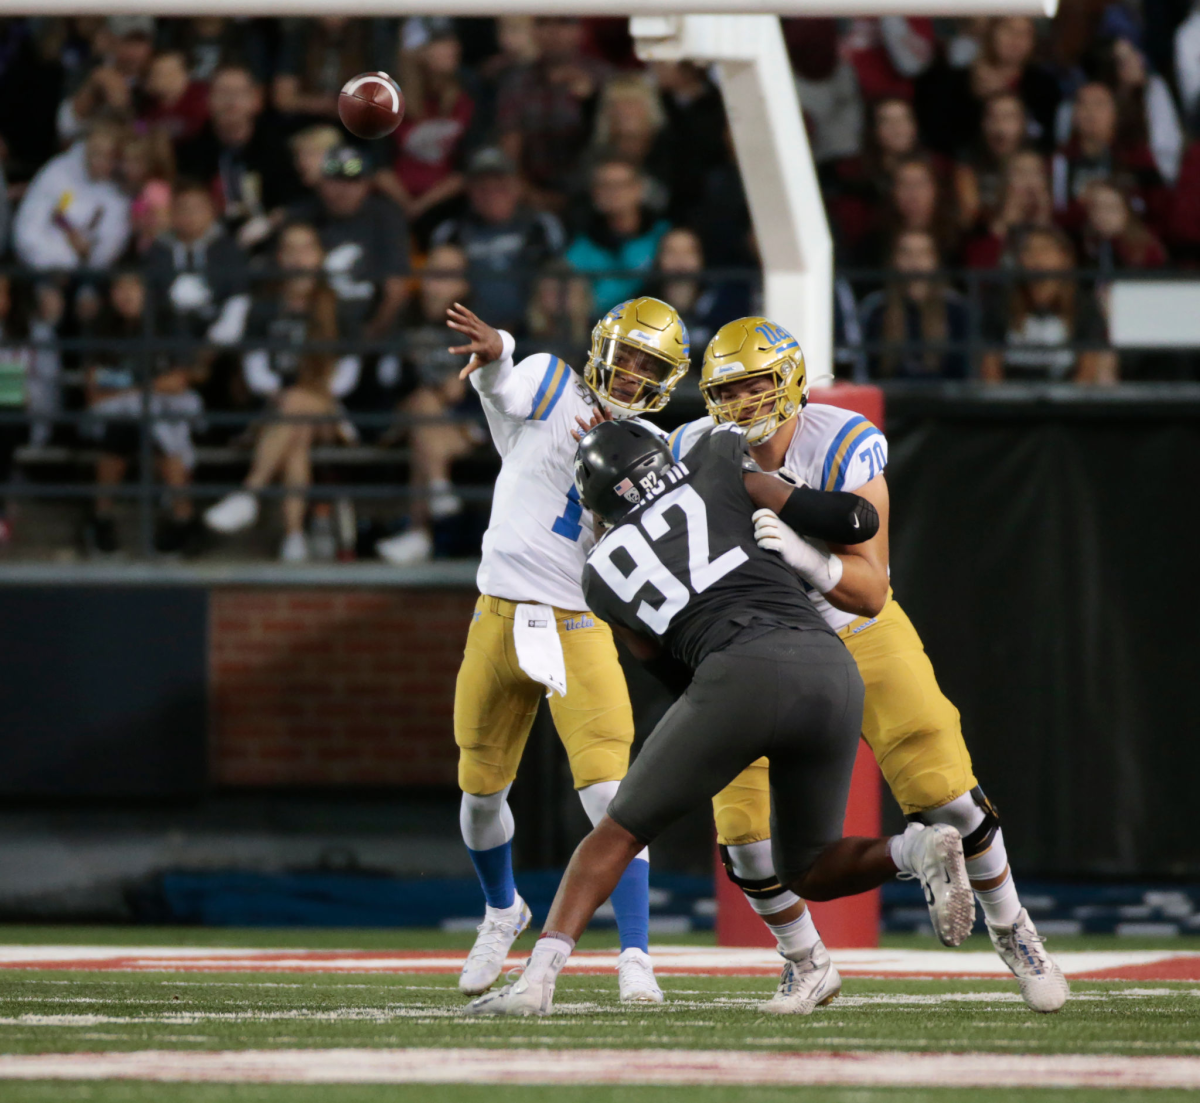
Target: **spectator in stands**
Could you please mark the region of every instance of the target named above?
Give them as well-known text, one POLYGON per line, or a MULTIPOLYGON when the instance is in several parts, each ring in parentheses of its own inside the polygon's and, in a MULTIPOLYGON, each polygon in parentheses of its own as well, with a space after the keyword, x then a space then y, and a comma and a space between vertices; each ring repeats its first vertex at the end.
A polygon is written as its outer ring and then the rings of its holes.
POLYGON ((1128 38, 1121 37, 1114 40, 1102 55, 1105 82, 1113 88, 1118 108, 1117 146, 1126 151, 1147 147, 1161 178, 1171 186, 1177 181, 1184 143, 1184 132, 1170 87, 1163 77, 1148 70, 1146 57, 1140 48, 1128 38))
MULTIPOLYGON (((597 163, 591 176, 591 209, 585 228, 574 237, 564 256, 575 269, 583 272, 632 271, 649 269, 661 238, 671 226, 668 222, 651 214, 644 205, 645 181, 638 167, 620 159, 606 159, 597 163)), ((597 313, 603 313, 621 301, 637 294, 643 281, 636 276, 597 276, 593 282, 594 307, 597 313)))
POLYGON ((420 245, 426 244, 434 227, 461 209, 465 177, 461 170, 465 141, 475 114, 475 105, 460 79, 461 47, 451 19, 426 20, 426 37, 419 49, 403 52, 401 60, 401 84, 405 91, 407 106, 404 119, 393 136, 395 151, 393 163, 376 174, 376 187, 400 206, 420 245))
POLYGON ((590 154, 584 162, 614 156, 640 168, 646 184, 646 206, 657 212, 665 211, 670 197, 668 189, 672 172, 669 147, 664 131, 665 117, 659 97, 648 81, 639 73, 616 74, 604 85, 598 104, 590 154))
POLYGON ((381 68, 384 60, 372 57, 370 20, 337 16, 313 18, 293 20, 285 27, 272 88, 273 105, 282 116, 298 121, 319 121, 336 119, 338 115, 338 93, 347 80, 360 73, 381 68))
POLYGON ((463 359, 447 352, 446 311, 451 305, 468 301, 471 290, 467 277, 468 259, 461 247, 447 244, 431 249, 422 278, 412 326, 407 327, 404 360, 407 385, 413 388, 401 405, 401 412, 412 418, 438 419, 457 414, 458 420, 412 424, 407 435, 411 446, 409 527, 404 533, 379 541, 375 548, 381 557, 394 565, 407 565, 429 559, 433 553, 433 524, 460 513, 464 506, 451 483, 451 464, 486 439, 476 420, 481 411, 474 389, 459 377, 463 359))
POLYGON ((183 343, 169 354, 173 369, 184 373, 190 385, 209 384, 206 389, 214 403, 222 407, 232 400, 227 377, 209 378, 218 348, 239 342, 250 305, 246 258, 238 246, 224 231, 218 219, 212 194, 202 182, 181 178, 173 188, 171 229, 147 251, 144 267, 156 332, 183 343))
POLYGON ((1127 269, 1157 268, 1165 265, 1167 258, 1163 245, 1130 208, 1127 198, 1115 183, 1105 180, 1092 181, 1084 193, 1083 204, 1086 211, 1086 221, 1083 233, 1083 255, 1085 260, 1105 272, 1127 269))
POLYGON ((1111 349, 1105 348, 1105 329, 1093 292, 1066 274, 1075 267, 1075 253, 1068 238, 1058 229, 1027 230, 1017 250, 1018 266, 1025 277, 1012 287, 1006 306, 988 318, 986 337, 995 348, 983 356, 981 376, 987 382, 1010 380, 1095 383, 1111 383, 1117 380, 1117 360, 1111 349))
POLYGON ((580 370, 586 359, 595 318, 590 281, 579 277, 565 260, 558 259, 544 266, 537 276, 528 302, 522 339, 518 339, 516 354, 518 358, 538 352, 550 352, 580 370))
POLYGON ((337 127, 327 124, 318 124, 303 129, 292 135, 289 141, 295 172, 301 186, 310 194, 316 192, 323 176, 324 163, 330 152, 342 144, 342 134, 337 127))
POLYGON ((177 146, 177 165, 179 174, 206 182, 217 198, 220 214, 227 229, 235 231, 252 219, 260 219, 298 199, 302 195, 281 128, 263 115, 262 91, 251 71, 243 65, 224 64, 214 73, 209 90, 209 121, 195 137, 177 146))
POLYGON ((899 234, 908 231, 919 231, 931 234, 937 243, 939 254, 951 265, 957 260, 959 239, 958 221, 949 189, 944 187, 930 159, 917 154, 903 160, 896 169, 882 229, 863 242, 862 255, 866 263, 879 266, 884 265, 891 251, 891 244, 899 234))
POLYGON ((152 131, 127 139, 122 149, 120 175, 125 192, 130 198, 131 237, 124 258, 132 262, 144 256, 156 239, 170 228, 171 187, 175 177, 173 149, 164 132, 152 131))
POLYGON ((538 206, 560 210, 577 161, 590 135, 597 95, 608 75, 608 65, 582 54, 582 24, 577 17, 539 17, 534 23, 539 55, 537 61, 513 71, 505 80, 498 94, 496 126, 502 147, 521 166, 533 189, 531 195, 538 206))
POLYGON ((837 20, 812 18, 803 20, 784 20, 784 31, 793 65, 797 91, 808 128, 813 157, 818 166, 840 159, 857 157, 863 152, 864 106, 855 69, 838 51, 837 20))
POLYGON ((1200 141, 1193 141, 1187 147, 1182 157, 1178 181, 1172 196, 1166 233, 1174 259, 1194 265, 1200 262, 1200 141))
POLYGON ((124 132, 108 125, 97 125, 88 136, 46 164, 33 178, 17 211, 13 229, 15 251, 20 262, 38 270, 109 267, 121 254, 129 237, 129 201, 116 180, 124 132))
POLYGON ((144 257, 156 240, 170 230, 171 208, 171 185, 162 180, 149 180, 131 202, 130 215, 132 233, 126 256, 134 261, 144 257))
MULTIPOLYGON (((63 316, 63 297, 53 284, 44 284, 32 289, 28 283, 18 284, 10 276, 0 276, 0 412, 9 415, 23 413, 33 420, 23 423, 0 423, 0 488, 7 485, 11 477, 16 449, 28 442, 41 446, 49 440, 53 429, 52 417, 60 408, 60 356, 56 348, 38 345, 53 340, 63 316)), ((0 548, 12 539, 12 519, 0 489, 0 548)))
POLYGON ((916 105, 924 137, 930 146, 943 154, 956 155, 974 143, 980 131, 985 101, 1002 92, 1017 93, 1025 107, 1030 140, 1045 152, 1053 148, 1055 116, 1061 95, 1057 79, 1034 59, 1038 39, 1034 22, 1025 16, 1008 16, 989 21, 980 52, 968 68, 956 68, 943 64, 932 68, 919 83, 916 105))
POLYGON ((102 119, 130 123, 140 112, 144 93, 143 84, 154 52, 155 20, 147 15, 110 16, 102 40, 104 56, 100 63, 88 73, 79 89, 62 102, 58 114, 57 127, 60 140, 68 144, 82 134, 91 122, 102 119))
POLYGON ((496 50, 474 67, 479 81, 475 90, 477 101, 476 105, 480 132, 488 135, 494 133, 498 92, 506 83, 511 75, 538 60, 538 48, 533 16, 507 15, 494 19, 494 29, 496 50))
POLYGON ((236 60, 248 64, 261 82, 269 69, 265 39, 275 40, 279 21, 238 19, 208 16, 166 20, 160 29, 159 40, 164 48, 183 52, 191 80, 208 84, 222 64, 236 60))
POLYGON ((149 66, 145 84, 145 100, 140 120, 150 128, 161 131, 173 142, 185 141, 196 136, 208 120, 209 110, 208 85, 202 81, 194 80, 189 72, 186 55, 180 50, 168 50, 155 55, 149 66))
POLYGON ((1009 160, 1023 145, 1026 139, 1027 123, 1024 106, 1019 96, 1010 92, 1003 92, 990 97, 984 106, 981 139, 955 166, 955 188, 961 224, 968 230, 991 220, 999 206, 1004 176, 1009 160))
POLYGON ((565 237, 561 224, 555 215, 531 208, 523 202, 523 187, 514 163, 497 147, 479 149, 467 164, 467 210, 462 216, 442 222, 432 234, 432 245, 454 244, 466 253, 474 309, 492 325, 519 334, 535 273, 564 249, 565 237))
POLYGON ((969 314, 964 300, 935 275, 941 264, 933 234, 909 230, 898 235, 889 261, 899 275, 910 278, 891 280, 886 288, 864 298, 861 308, 863 339, 866 343, 869 373, 872 379, 941 380, 966 378, 968 373, 965 346, 969 331, 969 314))
MULTIPOLYGON (((87 365, 85 390, 90 418, 81 428, 81 435, 96 441, 101 451, 95 468, 98 491, 95 513, 85 531, 85 546, 94 551, 114 552, 118 547, 114 500, 103 491, 121 484, 131 462, 140 456, 145 393, 149 391, 150 436, 158 477, 170 489, 189 487, 196 458, 191 432, 203 414, 204 404, 194 387, 198 373, 175 357, 157 354, 149 360, 150 378, 146 379, 147 358, 135 345, 104 351, 87 365)), ((107 339, 137 341, 155 332, 146 312, 154 312, 145 286, 139 273, 125 270, 112 280, 99 331, 107 339)), ((160 520, 154 541, 159 551, 194 553, 200 545, 191 497, 181 494, 170 494, 168 515, 160 520)))
POLYGON ((1021 150, 1010 157, 1002 180, 998 207, 990 219, 981 225, 964 245, 964 260, 969 268, 995 268, 1010 258, 1013 247, 1022 232, 1030 228, 1049 229, 1054 225, 1053 206, 1046 163, 1041 154, 1033 150, 1021 150))
POLYGON ((916 120, 911 104, 903 99, 892 97, 875 102, 871 109, 871 125, 863 157, 841 161, 826 177, 831 217, 837 231, 839 247, 846 253, 862 255, 864 242, 872 232, 876 231, 876 241, 867 244, 866 254, 879 253, 878 233, 881 211, 885 210, 894 188, 896 170, 903 161, 918 155, 919 144, 916 120))
MULTIPOLYGON (((229 495, 204 513, 206 526, 226 535, 253 526, 259 514, 257 492, 278 478, 293 493, 283 499, 284 534, 279 557, 285 562, 304 562, 310 552, 303 525, 308 506, 304 493, 312 482, 311 450, 314 444, 351 443, 355 438, 353 428, 340 414, 339 401, 358 385, 360 358, 304 348, 308 343, 338 340, 337 300, 321 274, 325 253, 315 227, 295 222, 281 231, 275 261, 279 271, 289 274, 254 301, 247 320, 243 369, 246 387, 264 402, 268 410, 284 418, 323 420, 271 421, 260 430, 255 444, 252 465, 241 490, 229 495), (274 347, 254 348, 259 339, 274 347)), ((325 516, 323 528, 329 529, 328 505, 313 508, 325 516)))
POLYGON ((653 70, 665 119, 663 133, 668 151, 669 175, 665 182, 670 192, 671 214, 675 220, 690 220, 690 215, 704 197, 705 183, 710 173, 728 165, 731 159, 725 137, 727 130, 723 100, 720 93, 699 66, 689 61, 654 63, 653 70))
MULTIPOLYGON (((751 288, 744 282, 716 282, 704 277, 705 261, 700 237, 691 228, 677 227, 667 231, 660 240, 655 260, 655 277, 649 289, 651 293, 669 303, 681 314, 689 334, 692 364, 698 373, 707 344, 717 329, 730 320, 750 313, 751 288)), ((698 387, 692 386, 690 390, 699 398, 698 387)))
POLYGON ((842 44, 842 50, 854 66, 863 96, 869 102, 887 98, 912 99, 914 92, 913 81, 927 69, 934 59, 936 41, 932 21, 928 19, 910 19, 899 15, 880 18, 855 18, 842 44))
POLYGON ((1166 221, 1169 196, 1144 139, 1126 148, 1118 144, 1118 116, 1115 96, 1109 86, 1093 81, 1082 86, 1075 95, 1072 138, 1054 157, 1052 168, 1054 206, 1058 221, 1072 232, 1081 229, 1085 216, 1082 201, 1086 189, 1092 181, 1115 178, 1126 188, 1136 209, 1155 226, 1166 221))
POLYGON ((410 270, 407 231, 402 213, 388 200, 372 192, 369 156, 357 147, 339 146, 327 155, 316 197, 298 205, 289 212, 290 220, 313 224, 318 230, 325 253, 324 268, 339 305, 339 332, 374 342, 392 334, 406 298, 406 276, 410 270))

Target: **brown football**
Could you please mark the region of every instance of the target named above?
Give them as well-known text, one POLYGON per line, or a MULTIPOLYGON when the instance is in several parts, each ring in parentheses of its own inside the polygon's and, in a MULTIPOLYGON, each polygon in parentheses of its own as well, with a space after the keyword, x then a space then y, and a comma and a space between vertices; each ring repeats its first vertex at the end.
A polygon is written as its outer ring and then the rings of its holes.
POLYGON ((338 103, 339 115, 344 126, 355 136, 365 139, 379 139, 391 133, 401 124, 405 109, 405 98, 397 83, 387 74, 382 72, 369 72, 351 78, 341 90, 338 103))

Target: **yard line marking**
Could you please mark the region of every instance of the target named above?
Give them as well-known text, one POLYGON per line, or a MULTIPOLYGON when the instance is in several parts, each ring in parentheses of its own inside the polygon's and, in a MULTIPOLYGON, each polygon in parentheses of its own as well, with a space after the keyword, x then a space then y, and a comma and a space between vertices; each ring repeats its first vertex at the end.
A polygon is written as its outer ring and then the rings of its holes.
POLYGON ((1023 1055, 1018 1062, 1009 1054, 966 1053, 846 1052, 788 1053, 653 1049, 536 1050, 456 1049, 342 1049, 318 1050, 166 1051, 17 1055, 0 1055, 0 1079, 108 1080, 125 1079, 165 1082, 280 1083, 361 1083, 652 1084, 683 1085, 718 1084, 791 1085, 989 1087, 1138 1088, 1200 1089, 1200 1058, 1179 1056, 1023 1055))

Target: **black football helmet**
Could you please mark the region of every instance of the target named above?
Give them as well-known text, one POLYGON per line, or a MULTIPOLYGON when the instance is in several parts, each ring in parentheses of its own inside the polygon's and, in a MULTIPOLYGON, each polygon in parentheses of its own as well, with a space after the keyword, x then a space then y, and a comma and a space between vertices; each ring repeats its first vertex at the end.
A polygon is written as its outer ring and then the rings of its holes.
POLYGON ((667 441, 646 426, 635 421, 602 421, 589 431, 579 443, 575 461, 575 483, 583 504, 609 525, 615 525, 646 498, 650 490, 658 486, 660 474, 675 463, 667 441))

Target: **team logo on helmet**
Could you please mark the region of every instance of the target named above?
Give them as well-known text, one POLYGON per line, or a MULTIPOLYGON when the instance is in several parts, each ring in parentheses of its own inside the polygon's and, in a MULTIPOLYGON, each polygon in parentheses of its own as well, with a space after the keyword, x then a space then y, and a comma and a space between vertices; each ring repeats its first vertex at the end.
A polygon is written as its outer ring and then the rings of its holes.
POLYGON ((614 486, 614 491, 626 500, 635 504, 639 502, 641 497, 640 493, 629 478, 623 479, 614 486))
POLYGON ((700 389, 710 414, 717 423, 734 424, 742 430, 750 444, 758 444, 768 439, 787 421, 799 413, 807 401, 808 384, 803 354, 798 342, 787 330, 763 317, 746 317, 727 324, 714 335, 706 350, 701 374, 700 389))

